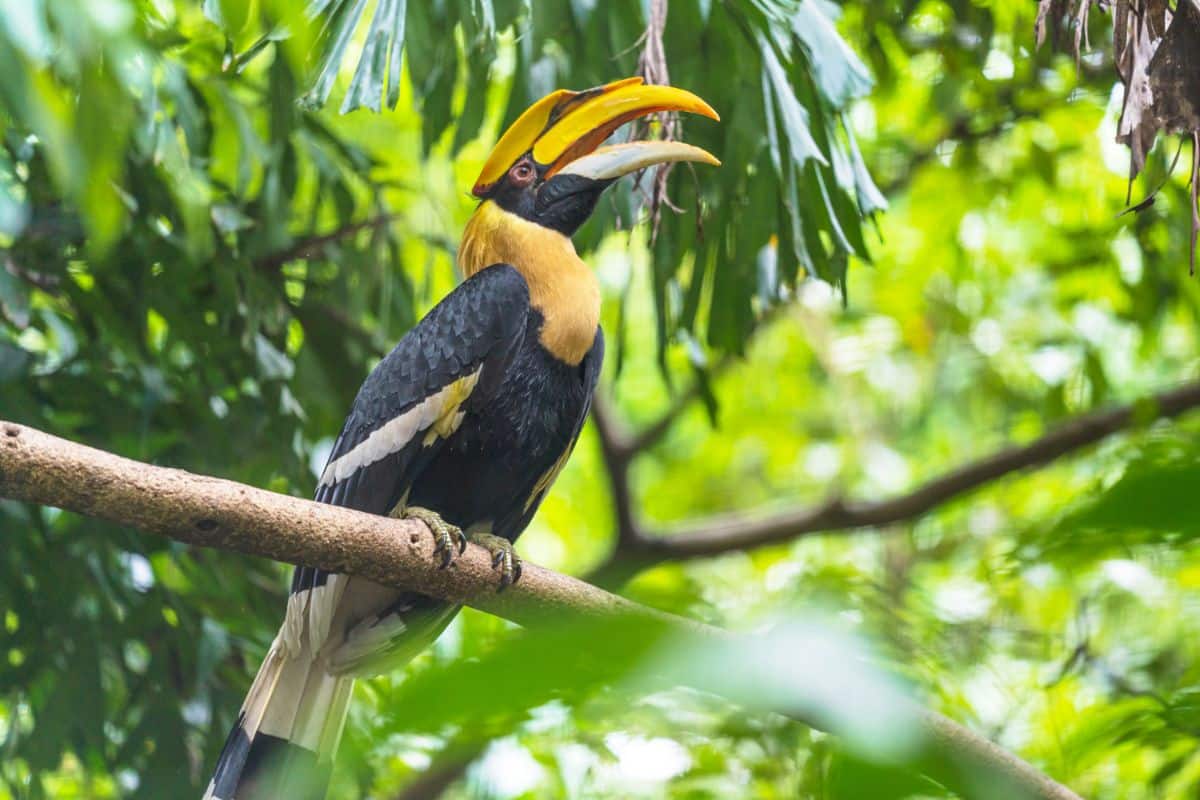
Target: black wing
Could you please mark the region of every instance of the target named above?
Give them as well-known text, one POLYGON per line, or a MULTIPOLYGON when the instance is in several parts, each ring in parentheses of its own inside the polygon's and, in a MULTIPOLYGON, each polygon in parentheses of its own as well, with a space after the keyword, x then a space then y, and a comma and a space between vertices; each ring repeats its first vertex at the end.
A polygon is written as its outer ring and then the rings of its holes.
POLYGON ((485 402, 502 378, 525 333, 529 308, 528 287, 523 277, 509 265, 499 263, 477 273, 454 290, 397 344, 365 380, 331 453, 316 493, 315 500, 384 515, 399 502, 419 471, 474 405, 485 402))

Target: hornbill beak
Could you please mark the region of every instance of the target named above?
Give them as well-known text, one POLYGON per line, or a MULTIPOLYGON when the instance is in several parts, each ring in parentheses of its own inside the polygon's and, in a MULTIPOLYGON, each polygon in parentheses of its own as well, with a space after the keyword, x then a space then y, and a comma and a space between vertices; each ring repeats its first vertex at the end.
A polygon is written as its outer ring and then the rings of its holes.
POLYGON ((703 100, 690 92, 670 86, 644 84, 642 79, 634 77, 579 92, 559 90, 544 97, 524 112, 503 135, 491 153, 472 191, 476 197, 485 198, 516 161, 527 154, 531 156, 543 180, 548 180, 557 174, 572 174, 598 181, 608 181, 654 164, 687 160, 719 166, 719 160, 703 149, 679 142, 665 141, 637 141, 601 147, 602 143, 620 126, 634 119, 657 112, 684 111, 719 120, 719 115, 703 100))

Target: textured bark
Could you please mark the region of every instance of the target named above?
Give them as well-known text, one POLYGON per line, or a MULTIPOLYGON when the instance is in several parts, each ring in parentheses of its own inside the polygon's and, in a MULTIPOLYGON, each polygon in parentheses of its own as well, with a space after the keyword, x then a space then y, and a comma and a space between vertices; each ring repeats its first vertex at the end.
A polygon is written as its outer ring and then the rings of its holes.
POLYGON ((667 617, 569 577, 526 563, 520 583, 503 593, 497 593, 498 575, 492 568, 488 551, 473 544, 445 570, 435 568, 432 537, 422 522, 395 520, 258 489, 231 481, 145 464, 81 445, 21 425, 0 421, 0 496, 62 508, 194 544, 358 575, 466 604, 525 625, 550 612, 667 617))
MULTIPOLYGON (((520 582, 501 595, 496 592, 497 578, 486 550, 472 544, 448 569, 437 569, 431 536, 422 523, 389 519, 266 491, 233 482, 145 464, 71 442, 28 427, 0 420, 0 497, 57 507, 164 535, 183 542, 355 574, 472 606, 522 624, 537 624, 550 615, 624 615, 674 625, 691 633, 736 640, 731 633, 632 603, 589 584, 527 563, 520 582)), ((917 715, 931 753, 949 755, 960 767, 956 774, 930 769, 940 779, 971 797, 982 773, 1012 787, 1011 796, 1063 800, 1079 800, 1078 796, 1017 757, 949 719, 921 709, 917 715), (961 773, 961 765, 977 765, 982 772, 961 773)), ((803 713, 782 707, 779 712, 811 725, 803 713)))

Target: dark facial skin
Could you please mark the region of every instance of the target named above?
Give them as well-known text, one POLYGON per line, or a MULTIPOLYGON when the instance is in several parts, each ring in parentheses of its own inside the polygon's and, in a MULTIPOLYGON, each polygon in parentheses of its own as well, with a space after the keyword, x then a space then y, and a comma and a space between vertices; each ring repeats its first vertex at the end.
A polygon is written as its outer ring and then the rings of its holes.
POLYGON ((590 217, 602 193, 613 181, 598 181, 575 175, 556 175, 546 181, 543 176, 547 169, 536 164, 530 156, 526 155, 516 162, 502 180, 498 182, 487 197, 509 212, 548 228, 558 231, 569 237, 590 217))

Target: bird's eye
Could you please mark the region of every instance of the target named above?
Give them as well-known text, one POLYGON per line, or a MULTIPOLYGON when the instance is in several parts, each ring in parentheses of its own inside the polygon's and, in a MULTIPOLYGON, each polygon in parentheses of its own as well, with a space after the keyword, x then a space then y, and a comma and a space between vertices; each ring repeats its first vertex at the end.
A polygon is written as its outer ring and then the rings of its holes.
POLYGON ((519 185, 526 185, 532 181, 535 176, 535 171, 532 164, 527 161, 521 161, 512 167, 510 174, 512 181, 519 185))

